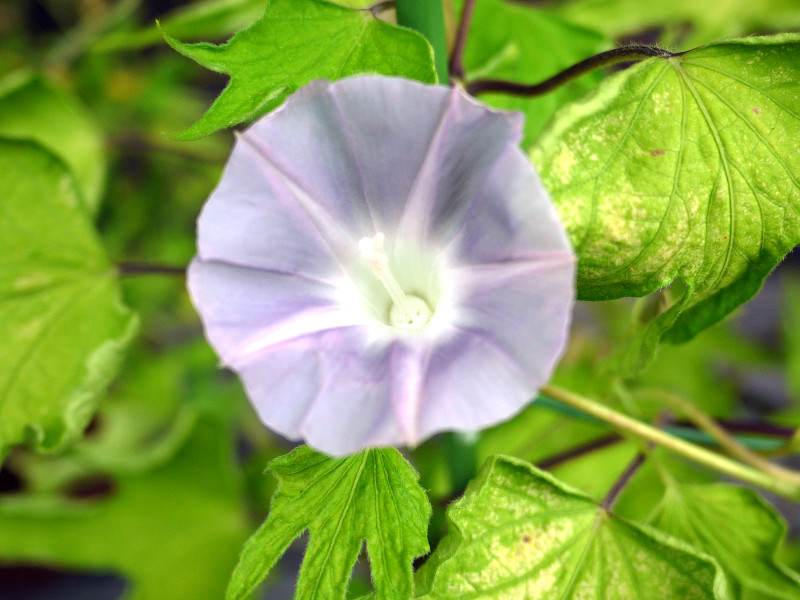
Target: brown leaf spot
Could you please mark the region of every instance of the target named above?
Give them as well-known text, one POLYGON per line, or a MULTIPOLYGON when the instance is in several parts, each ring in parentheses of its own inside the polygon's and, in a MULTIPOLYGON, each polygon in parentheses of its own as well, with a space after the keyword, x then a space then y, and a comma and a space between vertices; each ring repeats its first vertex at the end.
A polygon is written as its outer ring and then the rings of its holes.
POLYGON ((665 150, 661 149, 657 149, 650 152, 651 157, 655 157, 660 156, 665 154, 665 150))
POLYGON ((522 541, 525 543, 530 543, 532 539, 530 535, 526 534, 522 536, 522 541))
POLYGON ((752 111, 755 113, 753 114, 759 115, 760 113, 760 107, 756 106, 752 108, 752 111))

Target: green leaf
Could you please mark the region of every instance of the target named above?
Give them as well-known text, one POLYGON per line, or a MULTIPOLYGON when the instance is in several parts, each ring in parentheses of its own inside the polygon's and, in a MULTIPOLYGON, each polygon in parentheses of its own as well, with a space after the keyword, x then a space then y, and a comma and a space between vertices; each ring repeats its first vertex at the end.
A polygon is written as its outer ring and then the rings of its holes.
POLYGON ((331 3, 339 5, 345 7, 355 9, 362 9, 369 8, 374 6, 378 6, 382 0, 327 0, 331 3))
POLYGON ((267 574, 292 541, 308 528, 310 539, 297 584, 296 599, 344 599, 351 571, 365 539, 377 596, 381 600, 409 600, 413 593, 412 560, 428 551, 427 528, 431 507, 413 469, 395 449, 368 450, 342 459, 328 458, 304 446, 270 463, 270 470, 277 476, 279 483, 268 518, 245 546, 228 588, 227 600, 245 599, 267 574))
POLYGON ((104 186, 106 170, 104 143, 101 132, 86 110, 76 98, 48 83, 43 79, 28 73, 16 73, 0 81, 0 136, 34 140, 58 156, 73 171, 90 212, 95 214, 99 206, 104 186))
POLYGON ((679 279, 685 284, 682 296, 666 303, 666 309, 648 322, 636 340, 638 357, 627 360, 636 368, 650 356, 662 335, 672 342, 685 341, 731 312, 759 290, 764 278, 800 239, 800 155, 796 140, 800 138, 800 35, 756 37, 710 45, 673 58, 647 60, 606 80, 594 95, 561 111, 532 153, 579 255, 578 292, 580 299, 599 300, 648 294, 679 279))
MULTIPOLYGON (((163 17, 160 21, 161 28, 171 35, 190 40, 215 39, 222 39, 255 22, 264 11, 268 0, 205 0, 175 9, 163 17)), ((154 24, 149 27, 133 31, 122 31, 114 32, 104 37, 93 47, 94 51, 102 52, 137 49, 154 45, 161 42, 162 37, 158 27, 154 24)))
POLYGON ((795 600, 800 597, 800 575, 776 562, 775 554, 784 537, 786 527, 780 516, 753 490, 721 484, 707 485, 689 485, 676 483, 667 487, 664 497, 649 520, 653 525, 692 544, 696 548, 708 553, 717 559, 736 586, 759 593, 758 598, 771 599, 795 600))
POLYGON ((125 347, 137 328, 138 320, 121 302, 117 278, 86 215, 74 178, 59 159, 33 142, 0 139, 0 173, 0 198, 4 199, 0 217, 0 365, 0 456, 12 445, 27 441, 44 450, 52 450, 79 436, 96 408, 97 398, 115 374, 125 347))
POLYGON ((151 348, 133 348, 122 373, 96 413, 92 435, 67 450, 63 458, 73 457, 76 461, 107 473, 121 473, 146 471, 167 462, 185 443, 199 417, 209 414, 227 418, 247 403, 238 381, 217 368, 218 359, 204 339, 196 338, 186 345, 163 350, 154 355, 151 348))
POLYGON ((0 495, 0 558, 4 563, 43 564, 64 568, 119 573, 129 579, 131 586, 125 600, 176 600, 221 598, 238 550, 249 531, 240 476, 236 471, 233 441, 228 425, 206 419, 201 420, 187 441, 171 461, 147 473, 122 475, 112 481, 112 491, 107 497, 78 499, 51 494, 0 495))
POLYGON ((447 509, 452 531, 418 573, 418 596, 424 600, 513 599, 560 599, 648 600, 664 598, 687 600, 728 598, 724 575, 713 559, 654 529, 620 519, 604 510, 588 497, 525 462, 510 457, 495 457, 486 463, 463 497, 447 509))
POLYGON ((670 28, 676 30, 674 37, 682 37, 684 43, 690 46, 711 42, 721 38, 743 35, 755 31, 786 31, 800 26, 800 4, 795 0, 762 0, 755 2, 748 0, 728 0, 710 6, 695 0, 673 0, 666 2, 659 0, 572 0, 557 4, 552 8, 556 13, 576 23, 599 29, 611 38, 621 38, 652 28, 670 28), (687 24, 692 26, 687 34, 687 24))
MULTIPOLYGON (((475 5, 472 23, 463 58, 467 80, 482 79, 497 79, 529 84, 538 83, 579 61, 608 48, 610 44, 605 37, 595 31, 571 24, 551 14, 523 5, 500 0, 479 0, 475 5)), ((593 72, 571 82, 546 95, 530 98, 494 93, 481 94, 479 100, 501 109, 522 111, 525 115, 525 135, 523 146, 530 145, 559 107, 583 96, 602 79, 602 72, 593 72)))
POLYGON ((653 362, 639 375, 631 387, 633 392, 647 396, 649 391, 655 391, 648 400, 650 408, 647 414, 655 419, 659 411, 668 408, 658 396, 658 390, 669 390, 691 400, 693 405, 711 415, 722 417, 733 415, 740 399, 740 379, 752 371, 762 371, 769 368, 769 354, 745 338, 728 323, 719 323, 686 344, 676 345, 666 345, 660 348, 653 362))
POLYGON ((205 43, 184 44, 167 35, 165 39, 174 49, 205 67, 231 77, 230 83, 201 119, 177 137, 184 139, 195 139, 255 118, 276 107, 291 93, 312 80, 321 78, 338 79, 361 73, 373 73, 410 78, 432 83, 436 81, 432 51, 426 40, 415 32, 387 24, 379 20, 368 10, 351 10, 320 0, 270 0, 263 16, 251 27, 235 35, 229 42, 220 46, 205 43))

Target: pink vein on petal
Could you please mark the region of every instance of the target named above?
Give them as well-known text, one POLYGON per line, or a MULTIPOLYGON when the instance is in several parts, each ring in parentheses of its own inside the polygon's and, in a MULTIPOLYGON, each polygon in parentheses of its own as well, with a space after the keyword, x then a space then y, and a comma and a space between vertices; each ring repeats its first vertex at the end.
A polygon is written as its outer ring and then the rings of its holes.
POLYGON ((363 169, 359 162, 354 143, 348 129, 348 127, 336 93, 336 88, 332 87, 328 87, 326 91, 331 99, 331 101, 337 121, 340 126, 342 136, 350 153, 358 175, 364 203, 375 232, 381 231, 373 213, 372 208, 366 190, 366 183, 363 169))
POLYGON ((232 365, 252 358, 260 352, 306 336, 332 330, 364 325, 364 318, 354 313, 349 313, 336 306, 324 306, 296 313, 289 318, 276 322, 271 326, 261 330, 244 342, 239 350, 231 354, 226 363, 232 365))
POLYGON ((499 262, 476 265, 454 266, 448 270, 455 284, 474 283, 483 287, 493 287, 503 285, 509 281, 521 276, 563 267, 565 264, 574 263, 574 257, 568 254, 554 253, 542 253, 541 255, 527 256, 523 259, 516 259, 505 262, 499 262))
POLYGON ((313 198, 311 194, 298 182, 287 173, 281 170, 280 166, 258 140, 246 130, 238 137, 263 160, 269 172, 275 175, 285 183, 290 190, 301 211, 318 231, 336 259, 345 271, 350 271, 342 261, 342 253, 346 256, 355 254, 358 244, 338 226, 339 220, 313 198))
POLYGON ((425 154, 411 187, 397 227, 397 235, 399 239, 409 235, 408 231, 426 232, 429 224, 427 221, 430 214, 430 208, 431 199, 424 194, 419 193, 419 189, 423 184, 427 184, 429 179, 435 177, 435 171, 430 173, 436 152, 440 144, 453 107, 460 97, 457 91, 454 87, 440 115, 437 126, 429 141, 425 154))
POLYGON ((432 345, 428 345, 423 349, 406 347, 398 345, 392 349, 391 359, 393 379, 390 399, 398 422, 409 445, 415 446, 420 440, 419 416, 424 384, 424 379, 433 349, 432 345))

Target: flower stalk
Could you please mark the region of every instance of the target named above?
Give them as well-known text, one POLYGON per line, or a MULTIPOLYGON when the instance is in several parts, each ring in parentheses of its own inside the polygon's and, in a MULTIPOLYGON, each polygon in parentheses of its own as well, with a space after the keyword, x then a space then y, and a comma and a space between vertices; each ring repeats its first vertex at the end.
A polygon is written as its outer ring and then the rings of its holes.
POLYGON ((728 454, 755 468, 776 478, 790 482, 800 487, 800 473, 771 462, 742 444, 709 416, 682 398, 668 392, 656 391, 657 395, 674 408, 682 413, 702 430, 711 435, 728 454))
POLYGON ((475 6, 475 0, 465 0, 456 35, 455 43, 450 60, 450 73, 453 78, 458 80, 462 80, 465 74, 463 62, 463 56, 475 6))
POLYGON ((438 79, 441 84, 447 84, 449 78, 443 2, 439 0, 396 0, 395 5, 398 24, 418 32, 426 38, 433 47, 435 67, 438 79))
POLYGON ((663 447, 722 473, 796 501, 800 499, 800 486, 796 483, 756 469, 675 437, 647 424, 627 416, 589 399, 552 385, 542 387, 541 392, 572 407, 584 412, 620 430, 663 447))

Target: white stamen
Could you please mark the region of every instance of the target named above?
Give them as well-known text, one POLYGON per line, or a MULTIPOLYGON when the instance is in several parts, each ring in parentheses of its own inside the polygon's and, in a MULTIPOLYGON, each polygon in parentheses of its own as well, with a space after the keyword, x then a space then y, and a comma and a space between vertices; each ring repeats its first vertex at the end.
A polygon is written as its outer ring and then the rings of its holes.
POLYGON ((390 270, 388 257, 384 251, 385 235, 379 232, 371 238, 365 237, 359 240, 358 245, 359 250, 372 266, 374 275, 380 280, 391 299, 393 304, 389 316, 390 324, 395 327, 412 329, 421 327, 427 323, 431 315, 430 309, 424 300, 418 296, 406 294, 390 270))

